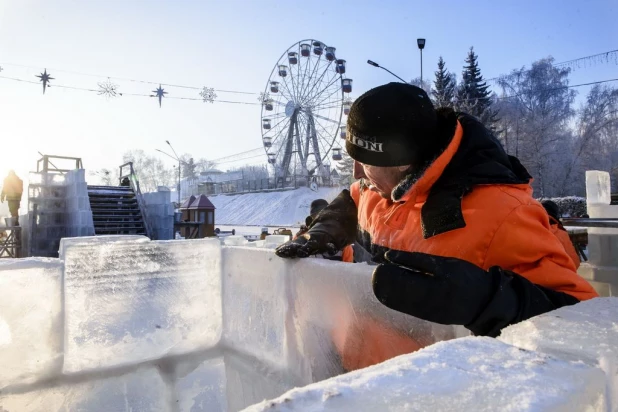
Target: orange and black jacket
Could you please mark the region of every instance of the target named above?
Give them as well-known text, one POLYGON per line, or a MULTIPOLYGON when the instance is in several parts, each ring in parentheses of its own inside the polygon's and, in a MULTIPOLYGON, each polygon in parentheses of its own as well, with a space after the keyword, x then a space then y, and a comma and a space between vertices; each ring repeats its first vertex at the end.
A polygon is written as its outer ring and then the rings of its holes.
POLYGON ((571 259, 575 265, 576 269, 580 267, 581 261, 577 252, 572 242, 568 233, 560 221, 555 219, 554 217, 550 216, 550 229, 551 231, 561 243, 565 251, 571 259))
POLYGON ((378 193, 364 189, 358 181, 351 187, 351 195, 357 208, 358 225, 358 242, 372 254, 374 261, 380 263, 386 250, 391 249, 420 252, 466 260, 486 270, 494 266, 513 272, 552 292, 567 294, 582 301, 598 295, 585 279, 577 275, 575 265, 560 242, 552 232, 545 210, 532 196, 531 178, 516 158, 507 155, 491 133, 473 117, 460 113, 453 137, 445 151, 416 179, 409 176, 393 190, 392 199, 384 199, 378 193))
MULTIPOLYGON (((532 196, 531 177, 517 159, 507 155, 492 133, 472 116, 442 111, 441 116, 456 116, 450 142, 444 151, 418 177, 408 176, 393 191, 391 199, 386 199, 357 182, 350 189, 352 201, 346 201, 346 190, 337 198, 324 216, 331 216, 331 220, 313 222, 313 227, 323 225, 332 234, 338 227, 342 238, 349 237, 349 222, 356 216, 358 230, 355 241, 372 255, 375 263, 384 261, 384 252, 390 249, 424 253, 466 260, 486 270, 495 266, 528 279, 523 289, 516 291, 521 308, 517 319, 506 319, 511 302, 491 306, 492 313, 483 313, 483 319, 489 319, 501 328, 537 315, 541 304, 530 297, 539 295, 539 289, 548 301, 541 303, 545 311, 598 296, 592 287, 576 273, 575 265, 551 230, 545 209, 532 196), (525 288, 536 288, 533 294, 525 288)), ((379 336, 373 340, 365 335, 362 342, 379 345, 379 336)), ((394 347, 389 356, 403 354, 394 347)))

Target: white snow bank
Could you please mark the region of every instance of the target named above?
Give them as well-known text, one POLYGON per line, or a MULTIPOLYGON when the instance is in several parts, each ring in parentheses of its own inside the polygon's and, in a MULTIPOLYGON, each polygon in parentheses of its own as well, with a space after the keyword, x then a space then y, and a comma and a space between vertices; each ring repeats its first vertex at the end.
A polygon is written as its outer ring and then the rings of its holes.
POLYGON ((618 410, 618 298, 598 298, 582 302, 575 306, 564 307, 552 312, 544 314, 505 329, 498 340, 523 348, 549 354, 563 359, 585 363, 603 370, 607 376, 608 390, 611 401, 608 406, 608 410, 618 410))
POLYGON ((215 219, 216 225, 249 225, 272 226, 298 226, 304 223, 305 219, 309 212, 311 202, 316 199, 323 198, 330 202, 341 192, 340 188, 328 188, 322 187, 315 192, 307 188, 301 188, 294 190, 263 192, 229 195, 219 195, 208 198, 216 206, 215 219))
POLYGON ((532 410, 547 411, 570 410, 605 410, 604 379, 601 371, 582 364, 572 363, 534 352, 525 351, 490 338, 479 338, 469 337, 436 344, 412 355, 401 356, 378 365, 290 391, 274 400, 262 402, 246 409, 245 412, 271 411, 498 411, 515 411, 532 410))

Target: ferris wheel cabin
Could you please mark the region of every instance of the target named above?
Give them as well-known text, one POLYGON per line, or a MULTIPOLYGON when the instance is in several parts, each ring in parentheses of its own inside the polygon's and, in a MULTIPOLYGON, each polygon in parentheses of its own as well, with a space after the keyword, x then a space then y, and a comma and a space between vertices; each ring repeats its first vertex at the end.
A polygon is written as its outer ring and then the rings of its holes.
POLYGON ((264 118, 263 121, 263 129, 269 130, 270 128, 271 130, 271 119, 269 118, 264 118))
POLYGON ((279 89, 279 82, 275 81, 271 81, 270 84, 270 91, 273 93, 278 93, 279 89))
POLYGON ((349 115, 352 103, 349 101, 345 101, 343 104, 343 111, 345 115, 349 115))
POLYGON ((273 166, 276 162, 276 155, 273 153, 268 153, 268 163, 273 164, 273 166))
POLYGON ((274 101, 271 99, 266 99, 264 102, 264 106, 265 110, 270 111, 272 111, 274 107, 274 101))
POLYGON ((263 139, 263 143, 264 147, 269 148, 272 146, 272 137, 266 136, 264 136, 263 139))
POLYGON ((346 126, 341 126, 340 129, 340 138, 345 139, 346 139, 346 126))
POLYGON ((288 76, 287 75, 288 66, 286 65, 279 65, 279 76, 284 77, 288 76))
POLYGON ((322 42, 318 41, 314 41, 313 43, 314 47, 313 52, 314 50, 314 54, 320 56, 323 54, 324 46, 325 46, 322 42))
POLYGON ((298 53, 294 52, 289 52, 288 55, 288 60, 290 65, 294 65, 298 63, 298 53))
POLYGON ((334 61, 335 59, 335 54, 336 48, 334 47, 330 47, 330 46, 325 48, 325 56, 328 61, 334 61))
POLYGON ((332 158, 334 161, 338 161, 342 160, 341 148, 333 148, 333 151, 332 158))
POLYGON ((311 45, 306 43, 300 44, 301 56, 305 57, 309 57, 310 55, 311 49, 311 45))
POLYGON ((349 79, 345 78, 347 79, 342 79, 342 89, 344 93, 351 93, 352 91, 352 84, 353 80, 351 79, 349 79))
POLYGON ((344 74, 346 71, 346 60, 342 59, 337 59, 336 62, 336 73, 339 74, 344 74))

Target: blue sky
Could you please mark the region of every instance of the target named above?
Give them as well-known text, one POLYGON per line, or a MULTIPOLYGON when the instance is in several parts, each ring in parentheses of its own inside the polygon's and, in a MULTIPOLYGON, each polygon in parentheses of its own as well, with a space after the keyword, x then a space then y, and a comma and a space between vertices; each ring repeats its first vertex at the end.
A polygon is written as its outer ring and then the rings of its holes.
MULTIPOLYGON (((560 62, 618 48, 617 1, 440 1, 315 1, 309 2, 252 0, 204 1, 52 1, 0 0, 0 75, 33 80, 45 67, 55 79, 44 96, 40 86, 0 79, 0 173, 11 167, 23 172, 36 167, 37 152, 82 157, 87 169, 119 166, 124 151, 138 148, 155 155, 155 148, 166 149, 164 141, 170 139, 177 152, 213 159, 260 147, 260 106, 164 99, 161 110, 155 99, 127 96, 109 101, 93 93, 53 88, 54 83, 96 88, 96 82, 104 79, 58 71, 63 70, 228 90, 259 92, 263 90, 273 65, 287 48, 301 39, 314 38, 337 47, 337 56, 348 60, 348 76, 354 79, 354 97, 375 86, 394 80, 385 72, 364 63, 371 58, 408 80, 419 75, 420 61, 415 38, 426 37, 427 45, 423 53, 425 79, 433 77, 438 56, 442 55, 451 71, 460 72, 469 47, 474 45, 484 77, 491 78, 550 55, 560 62)), ((572 84, 618 77, 617 64, 600 64, 572 72, 572 84)), ((154 89, 153 85, 118 82, 122 90, 147 93, 154 89)), ((218 93, 219 99, 256 102, 256 96, 218 93)), ((196 91, 168 88, 169 96, 198 97, 196 91)), ((251 160, 263 163, 266 157, 251 160)), ((227 163, 220 168, 238 165, 227 163)))

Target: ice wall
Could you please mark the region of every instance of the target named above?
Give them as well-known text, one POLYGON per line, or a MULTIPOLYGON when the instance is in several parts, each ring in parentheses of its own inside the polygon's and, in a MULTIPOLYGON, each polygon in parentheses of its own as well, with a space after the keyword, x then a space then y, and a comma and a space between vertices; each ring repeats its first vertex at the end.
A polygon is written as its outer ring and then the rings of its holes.
POLYGON ((89 201, 84 169, 76 169, 63 174, 42 172, 41 173, 31 172, 29 177, 28 196, 28 215, 20 218, 22 229, 22 254, 29 256, 57 257, 60 239, 64 237, 85 236, 94 236, 94 227, 92 214, 89 201))
POLYGON ((342 373, 401 354, 435 342, 466 334, 451 327, 431 324, 391 311, 378 303, 371 292, 371 266, 309 259, 291 261, 277 258, 272 250, 246 247, 222 247, 218 240, 151 241, 142 236, 112 236, 104 237, 62 239, 59 259, 33 258, 0 262, 0 411, 237 411, 255 404, 257 409, 302 410, 313 404, 316 410, 434 410, 446 404, 458 409, 491 410, 503 403, 510 410, 615 409, 618 340, 618 298, 599 299, 547 314, 507 329, 501 340, 468 338, 456 339, 347 374, 342 373))
POLYGON ((143 193, 143 197, 146 208, 146 214, 152 230, 151 238, 158 240, 168 240, 174 238, 173 230, 174 224, 173 220, 174 212, 171 199, 171 193, 168 188, 160 187, 157 192, 143 193))
MULTIPOLYGON (((581 265, 578 272, 589 281, 602 296, 618 296, 618 228, 587 228, 588 240, 589 261, 581 265)), ((611 201, 610 191, 611 187, 610 176, 608 172, 600 171, 586 171, 587 208, 590 218, 602 219, 607 218, 618 219, 618 205, 610 205, 611 201)))

